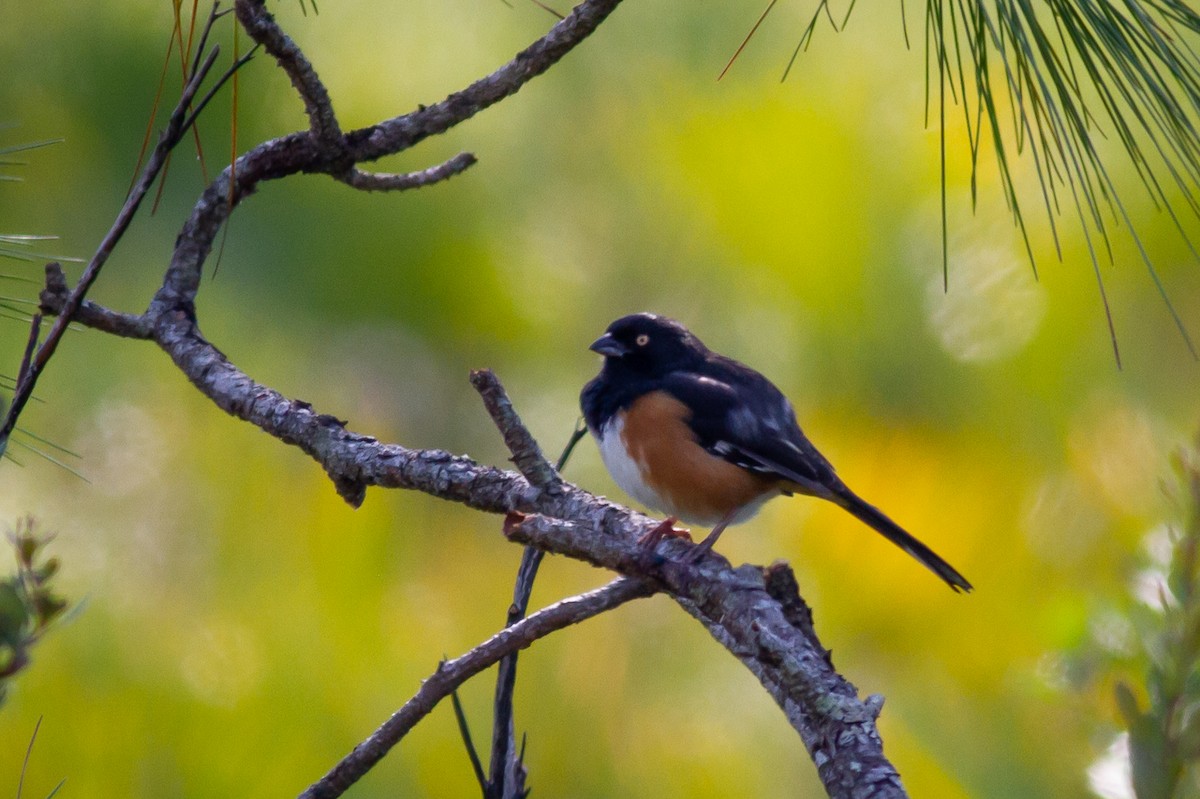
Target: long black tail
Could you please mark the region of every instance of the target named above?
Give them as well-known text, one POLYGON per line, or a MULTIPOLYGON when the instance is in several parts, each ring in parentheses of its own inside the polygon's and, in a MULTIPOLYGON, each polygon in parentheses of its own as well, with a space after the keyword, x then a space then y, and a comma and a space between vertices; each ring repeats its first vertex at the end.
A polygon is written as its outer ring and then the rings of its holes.
POLYGON ((954 590, 971 591, 973 587, 960 573, 927 546, 903 529, 879 510, 856 495, 839 480, 835 485, 827 486, 833 493, 832 500, 895 544, 928 568, 947 583, 954 590))

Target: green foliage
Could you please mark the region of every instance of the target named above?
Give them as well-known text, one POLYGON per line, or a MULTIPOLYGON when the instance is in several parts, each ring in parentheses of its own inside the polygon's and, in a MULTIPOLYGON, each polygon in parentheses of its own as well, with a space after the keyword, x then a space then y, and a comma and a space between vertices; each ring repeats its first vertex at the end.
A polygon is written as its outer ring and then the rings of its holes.
MULTIPOLYGON (((1013 152, 1032 154, 1046 214, 1053 226, 1064 205, 1075 212, 1104 296, 1099 267, 1099 245, 1113 258, 1108 229, 1124 224, 1136 243, 1145 266, 1193 355, 1197 353, 1142 243, 1114 175, 1115 170, 1098 142, 1106 136, 1117 140, 1154 204, 1169 214, 1180 236, 1193 248, 1175 207, 1182 200, 1193 213, 1200 213, 1194 190, 1200 170, 1200 133, 1194 123, 1196 107, 1200 106, 1200 67, 1190 41, 1200 29, 1200 16, 1179 0, 1140 0, 1087 2, 1052 0, 1036 5, 1025 0, 932 0, 926 5, 930 60, 935 62, 938 111, 942 133, 943 221, 945 217, 945 147, 947 100, 960 105, 970 140, 972 193, 974 197, 981 145, 989 140, 996 157, 1005 196, 1015 220, 1024 233, 1025 221, 1012 166, 1013 152)), ((1111 311, 1108 324, 1116 347, 1111 311)), ((1034 261, 1034 250, 1026 240, 1028 255, 1034 261)))
MULTIPOLYGON (((57 241, 59 237, 51 235, 0 234, 0 257, 26 262, 43 263, 49 260, 72 262, 82 262, 81 258, 49 254, 34 249, 40 242, 57 241)), ((28 325, 39 302, 32 298, 0 294, 0 319, 28 325)), ((0 147, 0 167, 25 165, 22 161, 12 160, 7 157, 13 153, 31 150, 62 142, 63 138, 0 147)), ((78 475, 71 467, 28 442, 15 442, 37 455, 78 475)), ((41 284, 29 276, 0 273, 0 282, 16 283, 35 287, 41 284)), ((73 454, 56 444, 18 427, 16 432, 68 455, 73 454)), ((0 457, 19 464, 8 449, 10 438, 0 436, 0 457)), ((16 379, 5 374, 0 374, 0 389, 12 392, 16 386, 16 379)), ((20 181, 19 177, 0 173, 0 181, 20 181)), ((7 401, 0 396, 0 419, 7 410, 7 401)))
POLYGON ((42 558, 42 550, 52 537, 38 534, 35 521, 29 516, 19 521, 10 537, 16 556, 17 568, 14 574, 0 583, 0 703, 3 703, 10 681, 30 663, 30 651, 67 607, 67 602, 53 592, 50 584, 59 567, 57 558, 42 558))
MULTIPOLYGON (((25 165, 23 162, 6 157, 14 153, 26 151, 43 147, 63 141, 62 139, 54 139, 50 140, 19 144, 0 147, 0 167, 15 166, 25 165)), ((21 178, 11 175, 0 173, 0 181, 19 181, 21 178)))
MULTIPOLYGON (((38 242, 56 240, 58 236, 46 236, 11 234, 0 234, 0 257, 26 261, 43 261, 53 259, 63 260, 58 257, 25 249, 38 242)), ((8 158, 11 154, 40 148, 61 142, 64 139, 52 139, 43 141, 11 145, 0 147, 0 167, 23 166, 25 162, 8 158)), ((0 181, 17 182, 22 178, 0 171, 0 181)), ((20 279, 9 275, 0 275, 1 279, 20 279)), ((81 260, 76 258, 67 258, 66 260, 76 261, 81 260)))
POLYGON ((1136 633, 1125 665, 1142 670, 1140 690, 1121 680, 1114 687, 1117 709, 1127 733, 1132 786, 1137 799, 1181 799, 1198 796, 1196 778, 1200 764, 1200 446, 1182 454, 1177 461, 1181 488, 1181 524, 1169 531, 1167 562, 1155 564, 1141 574, 1136 583, 1141 601, 1132 607, 1129 616, 1136 633))

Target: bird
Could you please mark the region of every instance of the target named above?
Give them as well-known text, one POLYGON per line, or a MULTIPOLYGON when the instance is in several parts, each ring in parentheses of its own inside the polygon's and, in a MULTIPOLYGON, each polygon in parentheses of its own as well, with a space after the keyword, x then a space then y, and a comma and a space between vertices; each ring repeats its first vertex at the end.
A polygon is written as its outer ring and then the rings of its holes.
POLYGON ((745 364, 710 350, 681 322, 645 311, 618 318, 588 348, 604 357, 601 371, 581 390, 580 403, 587 428, 597 443, 604 464, 620 488, 645 506, 668 515, 653 540, 672 530, 676 520, 712 528, 699 546, 697 557, 710 550, 727 526, 747 521, 772 497, 802 494, 833 502, 893 542, 957 591, 971 591, 973 586, 955 568, 879 510, 852 491, 800 429, 792 404, 769 379, 745 364))

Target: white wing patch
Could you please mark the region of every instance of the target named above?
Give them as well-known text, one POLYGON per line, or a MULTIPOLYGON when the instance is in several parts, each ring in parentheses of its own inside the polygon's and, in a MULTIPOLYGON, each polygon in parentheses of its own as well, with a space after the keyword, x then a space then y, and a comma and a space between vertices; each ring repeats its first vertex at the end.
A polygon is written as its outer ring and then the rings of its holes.
POLYGON ((807 456, 801 448, 791 441, 784 439, 779 439, 783 444, 792 450, 802 458, 807 458, 807 456))
POLYGON ((718 440, 709 447, 708 451, 740 467, 752 472, 769 475, 778 473, 776 469, 756 458, 743 448, 722 440, 718 440))

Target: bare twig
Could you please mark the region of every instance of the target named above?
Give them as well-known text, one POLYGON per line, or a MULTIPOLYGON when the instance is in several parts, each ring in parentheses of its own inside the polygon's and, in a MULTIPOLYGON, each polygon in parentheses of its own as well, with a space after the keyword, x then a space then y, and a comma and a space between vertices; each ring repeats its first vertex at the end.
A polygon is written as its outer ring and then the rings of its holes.
MULTIPOLYGON (((503 387, 490 369, 472 372, 471 382, 480 393, 487 409, 500 430, 517 466, 532 484, 541 488, 548 488, 561 481, 558 472, 565 464, 581 433, 577 427, 555 466, 551 466, 544 456, 539 445, 521 421, 503 387)), ((526 773, 521 758, 515 747, 515 729, 513 705, 518 653, 514 652, 501 660, 498 669, 494 701, 493 732, 489 778, 483 786, 486 799, 522 799, 527 793, 525 786, 526 773)), ((528 545, 523 551, 506 624, 510 626, 524 618, 544 552, 528 545)))
MULTIPOLYGON (((492 743, 489 776, 483 787, 485 799, 520 799, 524 794, 525 772, 515 749, 515 728, 513 708, 518 653, 514 652, 501 660, 497 675, 494 703, 492 743)), ((501 433, 516 465, 529 482, 539 488, 549 488, 561 481, 557 471, 545 458, 539 445, 522 422, 499 380, 491 370, 485 369, 471 372, 471 383, 480 394, 485 406, 501 433)), ((514 597, 507 614, 506 626, 512 626, 525 616, 536 575, 545 553, 533 547, 526 547, 523 552, 514 589, 514 597)))
POLYGON ((288 76, 304 103, 311 128, 324 148, 341 148, 342 133, 329 95, 312 64, 290 37, 286 35, 266 9, 264 0, 236 0, 235 6, 238 19, 251 38, 269 52, 288 76))
POLYGON ((455 689, 450 694, 452 704, 460 734, 462 738, 477 782, 486 795, 487 789, 487 778, 484 773, 482 765, 470 733, 469 724, 457 692, 455 689))
POLYGON ((434 673, 424 681, 416 694, 374 733, 356 747, 320 780, 301 793, 301 799, 333 799, 341 795, 379 761, 419 721, 458 686, 509 653, 514 652, 555 631, 580 622, 632 600, 653 594, 656 590, 650 582, 627 578, 619 578, 599 589, 560 601, 499 632, 461 657, 442 662, 434 673))
POLYGON ((552 465, 547 461, 538 444, 521 421, 502 385, 490 369, 473 370, 470 376, 472 384, 480 394, 489 413, 499 429, 512 456, 512 461, 531 484, 539 488, 547 488, 559 482, 560 478, 552 465))
MULTIPOLYGON (((138 339, 150 339, 154 330, 144 315, 133 315, 114 311, 85 299, 76 312, 75 320, 85 326, 123 337, 138 339)), ((39 297, 39 306, 43 313, 57 315, 61 312, 70 294, 62 268, 57 262, 48 262, 46 266, 46 284, 39 297)))
POLYGON ((39 338, 42 317, 40 313, 33 315, 30 321, 30 331, 17 376, 17 386, 19 390, 22 383, 30 378, 30 372, 32 364, 32 360, 39 338))
POLYGON ((556 470, 560 472, 564 469, 566 464, 576 445, 587 435, 588 431, 586 425, 582 416, 577 421, 576 425, 555 466, 556 470))
POLYGON ((584 0, 546 34, 501 68, 437 103, 360 130, 351 131, 346 134, 350 157, 356 162, 372 160, 409 148, 428 137, 442 133, 516 92, 530 80, 546 71, 590 35, 616 8, 622 0, 584 0))
POLYGON ((446 180, 463 172, 478 161, 472 153, 461 153, 442 163, 422 170, 407 173, 397 174, 367 172, 354 168, 341 175, 333 175, 336 179, 354 188, 366 191, 399 191, 419 188, 446 180))
MULTIPOLYGON (((205 49, 213 27, 218 20, 230 13, 232 9, 220 10, 220 1, 216 0, 213 4, 194 50, 193 60, 189 74, 194 74, 200 68, 200 60, 205 49)), ((191 47, 191 38, 189 33, 188 49, 191 47)), ((193 25, 196 20, 193 16, 193 25)))
POLYGON ((64 302, 54 323, 31 363, 25 379, 17 387, 0 428, 0 442, 6 441, 30 397, 42 370, 53 355, 69 324, 74 318, 85 297, 110 255, 130 224, 146 194, 166 162, 168 154, 179 142, 186 131, 184 120, 188 107, 213 66, 219 51, 215 47, 184 88, 179 100, 141 176, 83 273, 75 288, 64 302))
MULTIPOLYGON (((495 795, 503 799, 517 799, 525 795, 524 784, 526 775, 522 763, 522 755, 515 750, 515 718, 513 706, 518 653, 514 652, 501 660, 498 667, 494 700, 492 752, 489 779, 483 784, 485 795, 495 795)), ((510 627, 525 616, 537 574, 545 552, 533 546, 526 546, 523 551, 514 587, 514 597, 509 609, 506 624, 510 627)), ((557 473, 563 469, 575 445, 586 432, 586 427, 577 426, 562 452, 554 468, 557 473)), ((517 447, 537 447, 536 443, 517 419, 522 435, 513 435, 517 447)), ((489 370, 488 375, 502 394, 503 389, 489 370)), ((497 417, 497 412, 493 411, 493 418, 497 417)))
POLYGON ((209 103, 231 78, 256 55, 258 45, 234 60, 230 67, 219 77, 205 94, 194 106, 182 124, 182 130, 194 127, 196 120, 209 103))
MULTIPOLYGON (((622 0, 585 0, 546 34, 495 72, 439 102, 366 128, 346 133, 338 146, 324 146, 321 138, 311 131, 296 132, 261 144, 244 154, 206 189, 183 228, 162 286, 150 306, 150 315, 155 318, 180 309, 190 310, 199 287, 201 270, 223 222, 242 199, 255 191, 259 183, 305 172, 321 172, 341 176, 353 165, 405 151, 430 136, 442 133, 521 89, 527 82, 546 71, 591 34, 622 0)), ((262 0, 238 0, 238 10, 260 20, 262 0)))
MULTIPOLYGON (((489 774, 485 789, 485 797, 500 799, 515 799, 524 787, 524 769, 515 748, 515 717, 513 703, 515 688, 518 652, 514 651, 501 660, 498 667, 493 707, 493 732, 489 774)), ((510 627, 525 617, 536 576, 545 553, 534 547, 526 546, 523 550, 514 587, 514 597, 507 614, 506 626, 510 627)))

